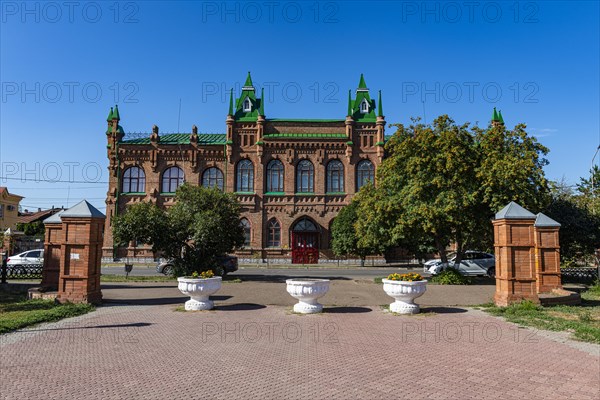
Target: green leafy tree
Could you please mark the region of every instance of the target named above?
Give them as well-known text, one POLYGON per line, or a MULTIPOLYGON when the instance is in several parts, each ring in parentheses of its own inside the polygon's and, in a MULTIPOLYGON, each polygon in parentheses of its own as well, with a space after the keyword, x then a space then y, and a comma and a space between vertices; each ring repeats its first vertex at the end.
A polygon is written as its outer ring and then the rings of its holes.
POLYGON ((45 228, 42 221, 34 221, 36 222, 24 223, 17 223, 15 228, 19 231, 23 231, 25 235, 30 236, 44 236, 45 232, 45 228))
POLYGON ((348 255, 358 255, 361 261, 361 267, 364 267, 366 256, 383 252, 384 248, 383 243, 375 241, 359 241, 355 224, 359 218, 358 210, 359 208, 359 200, 355 198, 351 203, 340 210, 332 225, 332 250, 337 256, 348 255))
POLYGON ((189 275, 195 271, 201 272, 211 269, 221 273, 217 258, 244 244, 243 230, 240 224, 240 205, 233 194, 223 192, 215 188, 207 188, 185 184, 176 189, 175 204, 166 211, 162 211, 158 206, 141 203, 132 206, 122 215, 115 218, 113 234, 118 242, 137 240, 152 245, 154 251, 160 251, 167 258, 173 260, 175 275, 189 275))
POLYGON ((593 215, 600 215, 600 167, 594 165, 590 172, 590 178, 581 177, 580 182, 576 185, 577 189, 577 199, 581 205, 587 208, 593 215))
POLYGON ((451 242, 457 246, 457 264, 468 247, 490 248, 492 240, 490 218, 502 207, 512 200, 538 211, 547 200, 547 184, 543 171, 547 150, 525 132, 524 125, 519 125, 513 130, 507 130, 503 125, 491 127, 485 131, 475 127, 470 129, 468 124, 459 125, 444 114, 433 121, 432 125, 421 124, 417 118, 408 128, 398 123, 396 132, 386 145, 386 158, 377 170, 377 188, 361 204, 360 212, 363 218, 357 223, 359 238, 368 237, 369 230, 374 223, 383 222, 382 226, 391 244, 400 245, 410 244, 414 249, 418 243, 434 242, 443 262, 447 262, 446 249, 451 242))

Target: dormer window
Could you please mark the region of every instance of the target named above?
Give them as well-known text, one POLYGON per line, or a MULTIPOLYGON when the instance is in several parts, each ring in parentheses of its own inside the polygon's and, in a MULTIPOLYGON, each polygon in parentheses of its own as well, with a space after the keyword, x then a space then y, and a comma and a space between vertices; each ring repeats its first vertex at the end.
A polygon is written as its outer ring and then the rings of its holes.
POLYGON ((246 97, 243 103, 243 111, 246 112, 250 112, 251 110, 251 102, 249 98, 247 97, 246 97))
POLYGON ((365 114, 369 112, 369 105, 365 98, 362 100, 360 107, 360 112, 363 114, 365 114))

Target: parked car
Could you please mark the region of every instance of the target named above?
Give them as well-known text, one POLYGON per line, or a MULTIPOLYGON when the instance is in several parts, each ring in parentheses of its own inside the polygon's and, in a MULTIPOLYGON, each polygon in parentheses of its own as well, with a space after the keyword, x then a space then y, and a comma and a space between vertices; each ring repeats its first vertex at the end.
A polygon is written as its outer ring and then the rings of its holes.
MULTIPOLYGON (((493 254, 477 251, 467 250, 463 256, 460 265, 456 268, 455 263, 456 255, 455 253, 449 258, 448 267, 455 268, 463 275, 474 276, 480 275, 482 276, 486 275, 491 277, 495 277, 495 257, 493 254)), ((429 260, 432 261, 429 265, 424 265, 424 271, 435 275, 444 270, 441 260, 429 260)))
POLYGON ((7 266, 23 265, 34 264, 43 264, 43 249, 38 249, 34 250, 30 250, 16 255, 10 256, 7 260, 7 266))
MULTIPOLYGON (((215 274, 221 273, 219 274, 224 277, 227 273, 234 272, 238 270, 238 258, 234 256, 224 256, 217 259, 221 267, 221 271, 215 271, 215 274)), ((156 269, 158 273, 161 273, 167 275, 172 275, 173 269, 174 268, 172 259, 167 261, 164 261, 158 264, 156 269)))

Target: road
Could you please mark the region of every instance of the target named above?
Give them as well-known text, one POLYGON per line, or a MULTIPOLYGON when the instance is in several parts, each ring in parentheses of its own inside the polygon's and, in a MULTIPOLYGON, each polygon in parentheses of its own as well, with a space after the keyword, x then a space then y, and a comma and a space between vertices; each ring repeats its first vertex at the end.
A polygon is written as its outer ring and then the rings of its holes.
MULTIPOLYGON (((255 276, 267 276, 318 277, 322 278, 331 277, 354 279, 373 279, 371 278, 386 276, 394 272, 404 273, 411 272, 423 273, 422 268, 410 269, 406 268, 390 267, 383 268, 379 267, 332 268, 313 267, 283 268, 266 268, 248 267, 242 266, 239 270, 231 274, 233 276, 244 276, 248 277, 255 276)), ((158 275, 154 266, 134 266, 130 276, 151 276, 158 275)), ((102 267, 101 272, 105 274, 125 275, 124 269, 121 265, 120 267, 102 267)))

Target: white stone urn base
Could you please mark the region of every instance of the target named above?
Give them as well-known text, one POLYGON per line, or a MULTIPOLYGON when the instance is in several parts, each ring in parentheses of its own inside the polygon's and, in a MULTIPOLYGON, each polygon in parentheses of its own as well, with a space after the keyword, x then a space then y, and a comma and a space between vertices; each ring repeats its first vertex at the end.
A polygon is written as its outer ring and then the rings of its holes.
POLYGON ((287 292, 293 297, 299 300, 299 302, 293 306, 293 311, 297 313, 306 314, 319 313, 323 311, 323 306, 317 302, 317 299, 326 294, 329 289, 330 280, 326 279, 290 279, 286 280, 287 288, 287 292))
POLYGON ((183 277, 178 277, 178 289, 185 295, 190 296, 190 300, 185 302, 185 311, 211 310, 214 306, 214 302, 208 298, 217 292, 221 287, 222 281, 221 277, 206 278, 206 279, 183 277))
POLYGON ((390 304, 390 311, 395 313, 404 314, 415 314, 420 312, 420 306, 414 303, 414 300, 425 293, 427 281, 425 280, 409 282, 411 281, 396 281, 385 279, 383 279, 383 289, 387 295, 395 299, 395 301, 390 304))

